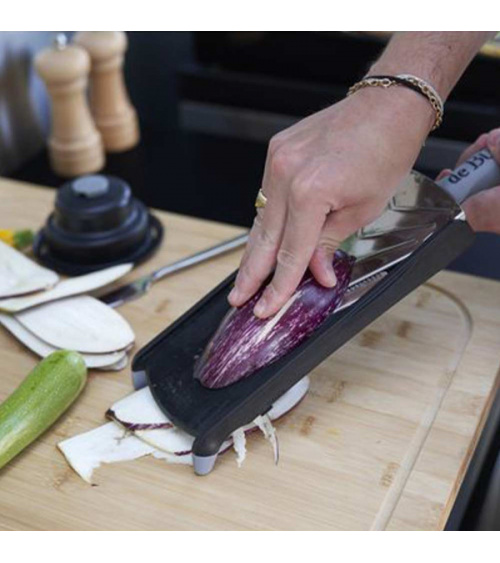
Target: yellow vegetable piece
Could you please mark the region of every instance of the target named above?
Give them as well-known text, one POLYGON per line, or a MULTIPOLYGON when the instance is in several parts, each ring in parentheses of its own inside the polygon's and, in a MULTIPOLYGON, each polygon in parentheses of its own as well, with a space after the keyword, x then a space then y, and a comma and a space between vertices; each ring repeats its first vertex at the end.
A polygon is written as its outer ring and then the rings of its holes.
POLYGON ((14 231, 10 230, 7 230, 3 229, 5 230, 0 230, 0 240, 11 246, 14 246, 14 231))

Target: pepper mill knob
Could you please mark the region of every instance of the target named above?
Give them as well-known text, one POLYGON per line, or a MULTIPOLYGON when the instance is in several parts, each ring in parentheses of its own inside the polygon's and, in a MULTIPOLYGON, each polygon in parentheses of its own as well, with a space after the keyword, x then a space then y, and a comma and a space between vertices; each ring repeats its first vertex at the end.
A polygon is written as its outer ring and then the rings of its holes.
POLYGON ((98 171, 104 166, 104 154, 101 137, 93 122, 86 98, 86 89, 90 67, 90 59, 85 50, 77 46, 67 45, 65 36, 61 34, 56 37, 54 45, 41 51, 35 58, 35 68, 46 85, 52 104, 52 128, 48 143, 51 165, 56 173, 66 178, 98 171))
POLYGON ((124 54, 127 48, 127 37, 124 32, 102 31, 93 32, 84 31, 76 33, 74 41, 89 53, 92 63, 91 72, 90 103, 93 116, 103 139, 105 150, 112 152, 120 152, 131 148, 137 144, 140 136, 137 115, 129 99, 125 85, 123 73, 124 54))

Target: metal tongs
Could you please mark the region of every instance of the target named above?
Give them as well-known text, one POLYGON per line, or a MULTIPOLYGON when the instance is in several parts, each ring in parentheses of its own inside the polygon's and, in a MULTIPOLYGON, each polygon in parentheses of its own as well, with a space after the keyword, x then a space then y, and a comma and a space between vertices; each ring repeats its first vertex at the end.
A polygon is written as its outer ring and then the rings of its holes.
POLYGON ((477 153, 445 179, 437 183, 417 172, 412 172, 399 189, 386 210, 377 220, 360 231, 353 240, 348 251, 357 257, 350 286, 341 305, 308 339, 290 353, 246 378, 225 388, 212 390, 203 387, 193 376, 193 365, 229 308, 227 297, 236 276, 236 271, 174 323, 138 352, 133 361, 133 378, 136 389, 148 384, 156 402, 174 424, 195 437, 193 448, 194 471, 201 476, 213 470, 220 446, 233 431, 267 412, 275 401, 316 366, 385 311, 460 255, 474 241, 474 234, 460 205, 471 195, 500 184, 500 169, 487 149, 477 153))

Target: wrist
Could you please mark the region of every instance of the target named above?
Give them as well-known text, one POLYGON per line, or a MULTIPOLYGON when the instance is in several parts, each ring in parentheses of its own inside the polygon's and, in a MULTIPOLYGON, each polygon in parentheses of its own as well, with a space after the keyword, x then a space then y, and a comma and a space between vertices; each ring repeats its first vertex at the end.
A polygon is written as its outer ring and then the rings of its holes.
POLYGON ((411 74, 416 76, 429 83, 437 92, 444 101, 445 98, 448 93, 448 89, 443 82, 443 79, 439 77, 437 72, 434 70, 428 70, 421 68, 414 64, 402 63, 390 60, 387 61, 382 59, 375 63, 368 71, 367 76, 372 75, 391 75, 396 76, 402 74, 411 74))
POLYGON ((431 131, 439 127, 442 123, 444 111, 443 103, 437 91, 426 81, 414 75, 409 74, 387 75, 374 75, 370 74, 352 86, 347 93, 348 97, 362 89, 367 88, 382 88, 386 90, 393 87, 398 86, 413 91, 429 103, 434 113, 434 122, 431 131))
POLYGON ((398 129, 405 134, 413 138, 420 148, 433 127, 436 114, 429 101, 420 94, 404 86, 394 85, 387 88, 377 87, 366 87, 354 93, 349 99, 357 99, 356 103, 360 103, 371 109, 381 120, 385 121, 387 127, 398 129))

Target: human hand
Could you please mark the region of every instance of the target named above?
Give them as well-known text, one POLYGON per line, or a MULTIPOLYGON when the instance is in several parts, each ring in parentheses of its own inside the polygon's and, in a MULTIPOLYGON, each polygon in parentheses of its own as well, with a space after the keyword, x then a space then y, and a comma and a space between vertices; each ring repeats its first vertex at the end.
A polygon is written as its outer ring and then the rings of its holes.
MULTIPOLYGON (((489 232, 500 234, 500 185, 482 192, 468 199, 462 206, 466 214, 467 220, 473 229, 478 232, 489 232)), ((468 159, 468 158, 481 149, 488 148, 497 162, 500 164, 500 127, 482 135, 462 153, 457 162, 457 167, 468 159)), ((447 168, 438 175, 437 180, 441 179, 453 172, 447 168)))
POLYGON ((232 306, 241 306, 256 292, 275 267, 274 275, 254 310, 257 316, 264 318, 276 313, 293 294, 308 266, 318 282, 331 288, 336 282, 332 264, 334 252, 343 240, 379 215, 403 178, 410 171, 433 121, 434 115, 431 107, 423 97, 407 89, 398 87, 389 89, 369 88, 303 120, 275 136, 270 142, 261 189, 267 198, 266 207, 258 211, 234 287, 229 297, 232 306))

